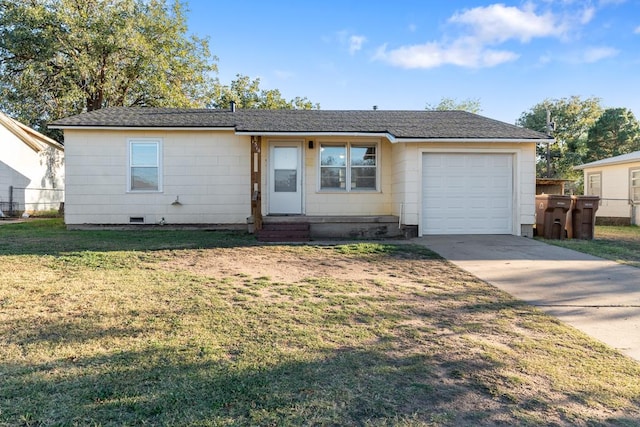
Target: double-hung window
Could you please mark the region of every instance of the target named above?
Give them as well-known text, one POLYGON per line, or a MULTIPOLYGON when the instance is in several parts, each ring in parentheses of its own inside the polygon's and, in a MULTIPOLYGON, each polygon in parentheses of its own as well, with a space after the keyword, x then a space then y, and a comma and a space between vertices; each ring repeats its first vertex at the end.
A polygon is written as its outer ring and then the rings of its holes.
POLYGON ((132 192, 156 192, 161 191, 161 140, 157 139, 131 139, 129 142, 129 155, 128 190, 132 192))
POLYGON ((352 143, 332 144, 321 144, 320 151, 320 190, 360 191, 375 191, 378 187, 378 171, 377 144, 362 144, 352 143))
POLYGON ((601 197, 601 185, 602 177, 601 173, 591 173, 587 174, 586 195, 596 196, 601 197))
POLYGON ((630 189, 631 195, 630 193, 631 200, 635 203, 640 203, 640 169, 630 170, 630 189))

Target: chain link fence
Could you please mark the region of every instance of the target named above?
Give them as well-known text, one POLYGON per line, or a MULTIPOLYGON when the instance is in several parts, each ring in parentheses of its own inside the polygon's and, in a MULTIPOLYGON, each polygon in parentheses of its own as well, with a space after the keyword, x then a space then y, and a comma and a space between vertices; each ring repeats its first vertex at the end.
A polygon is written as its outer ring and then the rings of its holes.
POLYGON ((27 214, 50 212, 60 213, 63 208, 65 196, 64 189, 58 188, 24 188, 9 186, 6 197, 0 197, 0 216, 11 217, 18 217, 27 214))
POLYGON ((601 198, 596 216, 598 224, 607 225, 640 225, 640 205, 632 200, 627 199, 601 198))

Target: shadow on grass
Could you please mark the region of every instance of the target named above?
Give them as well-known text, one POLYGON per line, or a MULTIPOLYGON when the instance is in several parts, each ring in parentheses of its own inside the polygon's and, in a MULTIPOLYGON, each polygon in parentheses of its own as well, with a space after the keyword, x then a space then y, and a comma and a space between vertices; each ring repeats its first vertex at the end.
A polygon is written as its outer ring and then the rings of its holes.
POLYGON ((500 363, 472 358, 447 364, 428 356, 391 357, 382 351, 351 348, 319 353, 314 361, 287 360, 269 367, 255 367, 236 359, 233 353, 216 359, 202 355, 200 362, 183 356, 181 348, 152 348, 85 358, 71 358, 38 365, 0 365, 5 373, 0 398, 0 424, 15 425, 223 425, 395 425, 399 424, 492 425, 501 420, 516 422, 510 414, 519 410, 545 412, 550 404, 535 397, 515 404, 480 382, 470 388, 466 373, 473 372, 473 378, 481 378, 484 372, 495 370, 500 363), (441 371, 448 373, 449 377, 439 377, 441 371), (456 401, 465 402, 458 407, 456 401))
MULTIPOLYGON (((513 388, 509 378, 499 374, 505 361, 444 346, 429 353, 413 350, 412 340, 395 337, 383 337, 362 347, 329 348, 297 352, 283 349, 268 336, 256 336, 234 344, 214 343, 209 347, 167 345, 161 341, 145 340, 127 350, 114 352, 103 346, 84 357, 72 353, 32 364, 27 361, 35 344, 61 355, 69 343, 84 343, 91 347, 91 340, 143 337, 153 332, 153 327, 107 328, 79 317, 74 321, 32 326, 27 334, 11 336, 5 343, 23 351, 25 362, 13 363, 0 362, 0 425, 355 425, 535 425, 537 421, 558 425, 570 425, 577 420, 562 409, 588 402, 590 397, 578 391, 550 396, 534 392, 524 396, 516 396, 504 391, 513 388)), ((621 417, 608 419, 609 425, 633 425, 637 420, 621 417)), ((462 305, 472 311, 496 310, 495 306, 462 305)), ((174 311, 157 312, 158 318, 171 317, 174 311)), ((425 313, 416 316, 442 316, 446 313, 425 313)), ((453 315, 442 328, 453 326, 453 315)), ((596 419, 592 425, 602 425, 596 419)))

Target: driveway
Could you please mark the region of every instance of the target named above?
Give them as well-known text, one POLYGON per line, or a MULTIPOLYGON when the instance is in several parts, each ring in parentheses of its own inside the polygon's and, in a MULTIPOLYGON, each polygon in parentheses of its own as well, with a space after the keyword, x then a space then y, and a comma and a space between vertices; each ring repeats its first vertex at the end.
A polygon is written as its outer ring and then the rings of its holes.
POLYGON ((415 239, 415 243, 424 245, 466 271, 508 293, 535 306, 629 356, 640 361, 640 269, 623 265, 596 257, 522 237, 498 235, 458 235, 454 236, 428 236, 415 239))

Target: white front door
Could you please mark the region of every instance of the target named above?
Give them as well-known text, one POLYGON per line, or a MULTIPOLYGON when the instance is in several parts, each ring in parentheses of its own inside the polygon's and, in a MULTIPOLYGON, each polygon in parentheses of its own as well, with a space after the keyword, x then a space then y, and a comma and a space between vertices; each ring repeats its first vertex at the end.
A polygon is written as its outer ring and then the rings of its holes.
POLYGON ((269 200, 269 214, 302 214, 302 145, 299 143, 273 143, 270 148, 270 159, 269 200))

